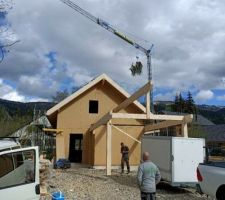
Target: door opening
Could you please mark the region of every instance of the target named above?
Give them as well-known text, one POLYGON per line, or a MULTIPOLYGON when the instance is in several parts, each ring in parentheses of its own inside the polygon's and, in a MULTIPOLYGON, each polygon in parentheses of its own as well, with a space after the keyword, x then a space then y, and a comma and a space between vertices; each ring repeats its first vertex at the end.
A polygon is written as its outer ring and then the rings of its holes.
POLYGON ((83 141, 83 134, 70 134, 70 143, 69 154, 69 158, 70 162, 79 163, 83 162, 82 161, 82 157, 83 141))

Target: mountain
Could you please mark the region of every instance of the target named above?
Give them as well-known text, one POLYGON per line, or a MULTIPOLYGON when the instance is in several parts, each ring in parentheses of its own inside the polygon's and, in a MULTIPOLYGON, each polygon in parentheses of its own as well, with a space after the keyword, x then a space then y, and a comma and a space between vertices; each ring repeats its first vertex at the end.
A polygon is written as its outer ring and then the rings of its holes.
POLYGON ((201 107, 198 107, 198 113, 202 115, 211 121, 216 124, 225 124, 225 108, 218 108, 216 110, 214 106, 214 108, 210 107, 207 109, 201 109, 201 107))
POLYGON ((225 108, 225 106, 221 106, 209 105, 201 104, 203 105, 197 105, 198 109, 210 111, 218 111, 225 108))
POLYGON ((49 102, 32 102, 26 103, 11 101, 0 99, 0 136, 6 136, 14 132, 20 128, 30 123, 33 119, 34 115, 39 116, 43 115, 50 108, 56 104, 49 102))
MULTIPOLYGON (((6 136, 14 132, 24 126, 30 123, 33 119, 34 115, 39 116, 44 115, 47 110, 55 105, 55 103, 49 102, 31 102, 25 103, 0 99, 0 137, 2 136, 6 136)), ((225 106, 203 105, 197 105, 197 111, 198 113, 206 118, 216 124, 225 124, 225 106)), ((171 111, 171 105, 174 103, 171 101, 159 101, 154 104, 155 110, 156 114, 157 113, 163 110, 166 111, 171 111)))
MULTIPOLYGON (((225 124, 225 106, 221 106, 209 105, 201 104, 203 105, 196 105, 197 109, 197 114, 199 114, 216 124, 225 124)), ((156 101, 158 102, 154 102, 154 104, 155 112, 168 111, 172 111, 172 105, 175 103, 171 101, 156 101)))

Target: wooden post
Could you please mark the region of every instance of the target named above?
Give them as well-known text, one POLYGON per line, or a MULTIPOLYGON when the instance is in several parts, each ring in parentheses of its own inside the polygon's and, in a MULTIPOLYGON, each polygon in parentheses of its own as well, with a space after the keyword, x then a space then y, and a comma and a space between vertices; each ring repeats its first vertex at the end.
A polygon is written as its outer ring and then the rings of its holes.
POLYGON ((112 153, 112 132, 111 123, 111 119, 107 124, 107 136, 106 141, 107 139, 106 144, 107 142, 106 162, 107 160, 106 165, 106 173, 107 175, 111 175, 111 167, 112 161, 111 163, 112 153))
POLYGON ((147 92, 146 97, 146 114, 148 119, 150 119, 150 102, 151 104, 150 99, 150 92, 147 92))
POLYGON ((183 123, 182 126, 182 133, 183 137, 188 137, 188 132, 187 123, 183 123))

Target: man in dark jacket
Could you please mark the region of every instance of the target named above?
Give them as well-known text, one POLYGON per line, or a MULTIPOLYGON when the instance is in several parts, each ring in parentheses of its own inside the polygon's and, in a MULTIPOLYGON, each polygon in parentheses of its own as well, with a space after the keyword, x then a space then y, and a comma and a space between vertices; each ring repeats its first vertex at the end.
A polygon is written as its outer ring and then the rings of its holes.
POLYGON ((127 173, 131 172, 130 171, 129 158, 129 149, 122 141, 121 146, 121 156, 122 154, 121 161, 121 171, 122 169, 121 173, 124 173, 124 162, 126 162, 127 169, 127 173))
POLYGON ((156 184, 158 184, 160 182, 161 176, 158 168, 154 163, 150 161, 148 152, 144 152, 143 155, 143 162, 139 165, 137 177, 138 183, 140 189, 141 195, 141 200, 155 200, 156 198, 156 184))

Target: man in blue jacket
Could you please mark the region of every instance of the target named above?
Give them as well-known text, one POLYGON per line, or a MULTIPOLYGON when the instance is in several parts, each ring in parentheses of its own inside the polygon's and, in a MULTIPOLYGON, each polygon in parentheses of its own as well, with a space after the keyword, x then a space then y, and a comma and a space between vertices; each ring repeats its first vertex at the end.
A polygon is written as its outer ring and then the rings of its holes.
POLYGON ((143 158, 143 162, 139 165, 137 177, 140 190, 141 194, 141 200, 155 200, 156 198, 156 184, 158 184, 160 182, 161 176, 158 168, 154 163, 150 161, 148 152, 144 152, 142 158, 143 158))

